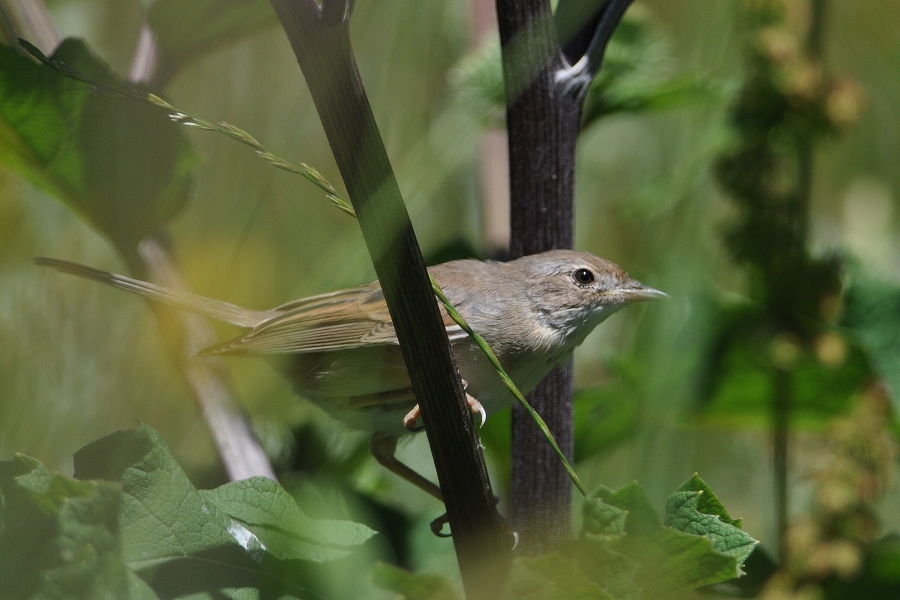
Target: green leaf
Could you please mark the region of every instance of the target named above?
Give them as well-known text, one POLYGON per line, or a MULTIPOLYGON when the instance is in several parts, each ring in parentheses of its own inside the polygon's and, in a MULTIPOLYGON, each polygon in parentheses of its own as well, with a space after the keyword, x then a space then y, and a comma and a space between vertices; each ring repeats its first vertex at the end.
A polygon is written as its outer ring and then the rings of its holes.
POLYGON ((619 509, 627 512, 627 525, 624 532, 633 535, 640 535, 653 532, 662 527, 657 514, 645 492, 635 481, 616 491, 611 490, 602 486, 593 494, 603 502, 619 509))
POLYGON ((534 557, 521 558, 514 561, 510 586, 505 597, 510 599, 549 600, 576 598, 603 600, 637 600, 641 598, 640 589, 634 580, 639 568, 634 560, 612 549, 611 545, 604 540, 591 540, 585 539, 565 543, 555 552, 534 557))
POLYGON ((702 492, 702 497, 699 497, 699 503, 696 509, 703 513, 716 516, 723 522, 742 529, 742 519, 732 519, 724 506, 707 484, 695 473, 692 477, 683 483, 675 492, 702 492))
POLYGON ((421 574, 413 573, 397 567, 383 563, 377 563, 371 572, 374 582, 377 586, 394 592, 407 600, 459 600, 459 596, 450 581, 440 574, 421 574))
POLYGON ((100 479, 120 483, 123 491, 121 515, 124 526, 122 531, 126 561, 137 571, 148 570, 177 559, 188 559, 193 555, 218 549, 240 559, 239 564, 246 564, 241 548, 253 553, 253 537, 241 545, 229 531, 230 517, 205 498, 191 483, 172 457, 160 435, 147 425, 136 429, 116 432, 89 444, 74 454, 75 477, 81 479, 100 479))
POLYGON ((235 43, 243 37, 260 29, 277 23, 277 18, 268 0, 156 0, 149 9, 148 21, 156 36, 157 41, 168 58, 181 64, 226 44, 235 43))
POLYGON ((118 508, 121 491, 118 485, 105 482, 79 481, 57 474, 50 473, 38 460, 18 454, 15 460, 0 462, 0 493, 2 497, 0 516, 0 586, 4 598, 89 599, 156 598, 153 594, 133 581, 123 559, 119 536, 118 508))
MULTIPOLYGON (((126 252, 131 252, 136 242, 167 223, 186 205, 191 188, 191 173, 198 159, 179 127, 171 122, 164 111, 137 102, 93 94, 88 85, 62 75, 47 64, 38 64, 7 47, 0 45, 0 161, 77 212, 126 252)), ((68 39, 61 44, 50 60, 65 63, 104 86, 121 89, 127 86, 79 40, 68 39)))
MULTIPOLYGON (((670 496, 665 525, 661 523, 645 492, 635 482, 616 491, 600 488, 596 493, 598 501, 612 506, 626 513, 622 536, 608 535, 607 540, 611 549, 633 560, 639 567, 634 580, 642 589, 642 598, 666 598, 701 586, 728 580, 740 575, 740 567, 757 542, 734 525, 724 508, 705 483, 695 476, 670 496), (707 492, 709 497, 700 500, 707 492)), ((585 535, 592 535, 596 529, 596 520, 592 516, 600 511, 595 503, 585 503, 585 535)), ((616 532, 618 525, 606 528, 607 534, 616 532)), ((610 511, 603 511, 608 515, 615 514, 610 511)))
POLYGON ((150 427, 142 426, 137 429, 117 432, 94 442, 78 451, 74 458, 76 477, 118 482, 122 490, 120 516, 123 555, 128 566, 162 596, 171 597, 199 594, 203 597, 256 598, 261 594, 283 594, 285 598, 308 597, 313 593, 306 587, 310 570, 297 559, 322 561, 345 555, 373 534, 362 525, 330 521, 317 522, 303 516, 290 496, 273 482, 256 479, 228 484, 212 491, 197 491, 173 459, 160 435, 150 427), (273 520, 284 517, 284 523, 273 520))
POLYGON ((740 528, 740 521, 731 520, 721 503, 698 476, 694 477, 669 496, 667 503, 664 524, 685 533, 706 537, 712 542, 713 550, 736 557, 734 577, 742 574, 741 567, 756 546, 758 542, 740 528), (689 488, 701 488, 696 490, 689 488))
MULTIPOLYGON (((645 492, 635 482, 616 491, 601 487, 584 505, 584 527, 581 539, 565 542, 552 552, 532 557, 521 557, 514 560, 508 588, 503 597, 508 599, 557 600, 576 598, 603 600, 631 600, 668 598, 699 587, 732 579, 740 575, 740 567, 757 543, 739 528, 740 521, 731 518, 709 487, 696 474, 669 497, 665 526, 660 520, 645 492)), ((412 599, 456 598, 448 580, 438 575, 421 575, 382 565, 374 572, 377 585, 412 599)))
POLYGON ((584 534, 591 535, 617 536, 623 534, 627 512, 621 509, 606 503, 596 498, 586 498, 583 510, 584 521, 583 530, 584 534))
POLYGON ((254 536, 267 552, 282 560, 300 559, 321 562, 340 558, 349 554, 357 547, 372 537, 377 532, 361 524, 347 521, 311 519, 302 512, 292 496, 274 481, 260 477, 229 483, 213 490, 200 492, 254 536))

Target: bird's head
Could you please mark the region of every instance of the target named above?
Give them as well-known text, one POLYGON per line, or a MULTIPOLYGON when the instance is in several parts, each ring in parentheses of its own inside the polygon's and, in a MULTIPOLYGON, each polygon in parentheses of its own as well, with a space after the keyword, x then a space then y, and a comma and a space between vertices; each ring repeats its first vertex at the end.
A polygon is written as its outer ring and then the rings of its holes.
POLYGON ((616 264, 588 253, 569 250, 555 250, 520 258, 508 264, 522 270, 525 283, 525 293, 534 312, 543 324, 574 340, 577 345, 600 323, 618 310, 634 302, 667 298, 666 294, 656 289, 645 286, 631 277, 616 264))

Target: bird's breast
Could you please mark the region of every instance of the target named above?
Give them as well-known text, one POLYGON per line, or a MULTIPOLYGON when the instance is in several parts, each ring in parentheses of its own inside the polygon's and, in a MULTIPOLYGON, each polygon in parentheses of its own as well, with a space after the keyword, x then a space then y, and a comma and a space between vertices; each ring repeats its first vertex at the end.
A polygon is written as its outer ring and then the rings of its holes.
MULTIPOLYGON (((513 403, 515 399, 504 383, 491 363, 474 343, 467 339, 453 344, 453 349, 461 377, 468 383, 467 392, 481 402, 489 416, 513 403)), ((495 352, 501 364, 522 394, 527 394, 554 368, 567 359, 571 352, 558 344, 545 343, 537 347, 512 347, 501 344, 492 344, 492 348, 495 352)))

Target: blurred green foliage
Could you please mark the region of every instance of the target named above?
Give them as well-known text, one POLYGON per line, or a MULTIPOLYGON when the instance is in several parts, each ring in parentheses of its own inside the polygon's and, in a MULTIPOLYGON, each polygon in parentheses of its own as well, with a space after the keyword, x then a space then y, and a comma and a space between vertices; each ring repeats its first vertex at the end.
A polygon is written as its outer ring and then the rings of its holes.
MULTIPOLYGON (((279 484, 261 477, 228 483, 212 490, 196 490, 174 460, 158 432, 143 425, 137 429, 116 432, 86 446, 75 454, 75 479, 48 470, 37 460, 23 455, 0 463, 0 490, 3 498, 0 543, 0 580, 7 598, 245 598, 347 597, 335 576, 352 568, 367 570, 363 548, 376 532, 355 522, 310 519, 279 484), (319 565, 333 563, 346 559, 339 569, 331 571, 319 565)), ((587 505, 583 539, 565 544, 557 553, 520 559, 506 597, 563 598, 575 593, 602 592, 613 598, 668 597, 703 584, 734 578, 756 542, 727 513, 707 485, 695 476, 669 497, 664 528, 641 489, 634 484, 614 493, 603 488, 587 505)), ((412 598, 456 598, 455 586, 439 575, 410 575, 382 564, 373 573, 373 583, 412 598)), ((352 594, 363 594, 358 580, 352 594)))
MULTIPOLYGON (((655 506, 691 472, 700 471, 754 536, 775 547, 768 440, 764 417, 773 371, 788 364, 799 424, 816 424, 797 436, 795 514, 804 510, 814 484, 802 477, 819 456, 816 444, 829 416, 848 410, 860 385, 878 377, 898 389, 896 197, 900 176, 894 156, 900 134, 895 112, 900 90, 900 36, 889 0, 829 4, 821 51, 828 70, 854 77, 860 86, 824 86, 836 95, 796 96, 803 69, 761 72, 743 61, 748 48, 760 55, 781 49, 779 34, 748 39, 747 3, 648 0, 635 5, 614 38, 591 94, 578 156, 577 247, 614 260, 642 281, 669 292, 671 302, 619 314, 594 333, 577 353, 576 465, 585 482, 618 487, 638 478, 655 506), (761 211, 753 212, 749 196, 733 204, 734 184, 753 186, 766 209, 794 202, 784 190, 796 171, 777 168, 795 135, 816 137, 810 201, 803 210, 805 241, 761 211), (742 85, 755 82, 780 99, 773 104, 752 95, 734 104, 742 85), (742 148, 734 131, 751 134, 762 126, 776 128, 742 148), (830 257, 835 249, 859 265, 847 276, 830 257), (733 160, 725 191, 716 181, 726 151, 733 160), (784 117, 796 108, 796 98, 804 99, 803 122, 784 117), (790 319, 773 321, 765 310, 784 307, 790 319), (865 103, 849 102, 861 87, 865 103), (841 137, 824 133, 839 124, 841 137)), ((127 101, 98 98, 53 73, 68 103, 2 101, 4 170, 0 179, 0 450, 35 455, 52 471, 71 472, 71 451, 114 430, 145 422, 159 429, 192 482, 200 488, 218 486, 224 479, 201 415, 163 350, 156 322, 142 304, 103 289, 36 271, 29 260, 36 255, 57 256, 121 272, 125 267, 106 239, 122 247, 165 222, 187 279, 205 295, 257 308, 370 280, 374 276, 355 223, 322 200, 319 191, 252 158, 246 149, 213 136, 189 136, 204 162, 198 166, 180 131, 157 112, 149 132, 173 131, 177 152, 153 160, 147 138, 106 136, 102 116, 145 109, 127 101), (38 142, 62 141, 36 161, 25 136, 12 140, 9 113, 58 119, 95 102, 113 108, 93 111, 90 128, 42 127, 38 142), (52 161, 85 156, 107 152, 84 195, 63 194, 52 161), (136 203, 120 216, 139 215, 118 233, 115 221, 85 227, 83 217, 111 196, 136 203), (121 166, 128 148, 139 148, 138 159, 184 176, 170 191, 135 164, 121 166), (81 217, 51 201, 60 198, 81 217)), ((497 46, 468 39, 468 9, 460 2, 356 2, 352 31, 360 68, 424 251, 438 260, 479 251, 479 134, 503 116, 497 46)), ((293 162, 308 162, 336 185, 340 180, 293 56, 265 1, 195 2, 157 0, 148 14, 168 59, 166 98, 196 114, 237 124, 293 162)), ((371 464, 363 437, 343 430, 293 395, 288 386, 259 361, 233 360, 230 371, 287 489, 312 517, 365 523, 388 540, 375 556, 423 572, 452 572, 452 545, 430 537, 426 525, 442 508, 371 464)), ((104 59, 124 73, 137 38, 137 2, 57 0, 50 6, 63 34, 83 37, 103 59, 68 57, 79 68, 111 78, 104 59)), ((868 541, 860 576, 831 582, 860 593, 896 583, 896 539, 868 541)), ((497 489, 507 478, 507 415, 497 415, 482 431, 497 489)), ((0 79, 1 92, 48 70, 8 51, 1 60, 18 75, 0 79)), ((900 495, 885 488, 876 507, 882 532, 900 529, 900 495)), ((103 501, 104 485, 74 482, 63 513, 103 501)), ((94 540, 111 583, 124 586, 111 532, 94 540)), ((431 469, 425 440, 412 439, 399 457, 426 474, 431 469)), ((116 531, 114 522, 90 521, 89 536, 116 531)), ((41 534, 78 546, 88 537, 59 537, 46 527, 41 534)), ((63 168, 67 180, 84 181, 85 173, 63 168)))
POLYGON ((349 556, 376 533, 357 523, 338 521, 316 521, 304 515, 288 493, 269 479, 255 478, 229 483, 207 492, 195 489, 170 454, 159 433, 145 425, 133 430, 116 432, 79 450, 75 457, 75 480, 49 471, 39 461, 23 455, 0 464, 0 490, 3 494, 3 534, 0 538, 0 579, 7 598, 211 598, 312 597, 326 592, 316 588, 315 564, 349 556))
POLYGON ((845 306, 841 324, 854 334, 861 346, 865 348, 872 363, 873 368, 888 386, 895 413, 900 409, 900 288, 896 283, 883 280, 868 274, 858 266, 850 271, 845 292, 845 306))
POLYGON ((158 0, 149 5, 147 20, 155 35, 160 51, 163 55, 179 64, 194 60, 204 53, 229 44, 260 29, 277 24, 276 16, 270 4, 263 0, 241 0, 184 2, 179 0, 158 0))
MULTIPOLYGON (((646 112, 690 106, 722 100, 725 96, 724 88, 693 73, 679 73, 664 38, 654 26, 650 14, 639 5, 626 13, 611 39, 605 54, 602 68, 590 86, 583 113, 583 127, 587 127, 597 119, 620 112, 646 112)), ((505 97, 498 36, 491 35, 482 43, 482 47, 466 58, 452 74, 456 98, 471 113, 479 116, 485 126, 501 126, 505 120, 505 97)))
POLYGON ((833 421, 825 435, 827 460, 817 465, 814 475, 815 484, 810 512, 793 520, 787 532, 786 541, 789 557, 765 586, 760 597, 764 599, 820 597, 832 600, 847 600, 857 598, 891 598, 900 593, 900 552, 895 533, 882 536, 876 507, 885 489, 888 474, 896 468, 897 442, 895 434, 890 430, 891 407, 883 387, 873 386, 857 396, 850 411, 844 416, 833 421))
MULTIPOLYGON (((741 573, 740 568, 758 542, 741 530, 741 521, 731 519, 714 492, 695 474, 668 497, 663 523, 658 517, 644 491, 635 483, 616 491, 601 487, 584 505, 584 526, 579 538, 562 544, 556 551, 534 557, 521 557, 515 560, 510 585, 504 597, 548 600, 578 597, 608 600, 638 600, 642 598, 670 598, 700 586, 730 579, 741 573)), ((395 567, 380 565, 375 572, 376 584, 413 600, 425 600, 458 598, 448 580, 436 574, 411 574, 395 567)))
MULTIPOLYGON (((109 239, 127 256, 141 239, 164 226, 186 206, 192 185, 191 175, 199 160, 184 133, 161 112, 139 104, 93 94, 85 84, 61 76, 46 64, 37 65, 11 48, 3 47, 0 51, 0 70, 3 74, 0 101, 4 137, 0 143, 3 163, 72 208, 109 239)), ((52 58, 83 73, 98 84, 124 88, 124 83, 79 40, 68 40, 57 49, 52 58)))

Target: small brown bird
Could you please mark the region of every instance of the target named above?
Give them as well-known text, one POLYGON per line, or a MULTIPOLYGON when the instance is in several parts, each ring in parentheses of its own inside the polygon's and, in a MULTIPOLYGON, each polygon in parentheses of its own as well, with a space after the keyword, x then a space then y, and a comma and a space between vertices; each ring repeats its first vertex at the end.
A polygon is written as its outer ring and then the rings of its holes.
MULTIPOLYGON (((370 448, 381 464, 441 499, 440 489, 395 459, 397 439, 414 428, 418 407, 379 282, 293 301, 266 311, 256 311, 58 259, 36 258, 35 263, 116 287, 165 304, 248 329, 244 335, 201 352, 206 355, 255 355, 268 357, 292 382, 299 393, 351 427, 374 432, 370 448)), ((428 270, 472 328, 483 336, 522 393, 530 392, 551 369, 565 361, 598 324, 629 303, 666 297, 664 293, 642 285, 613 263, 584 252, 555 250, 506 262, 457 260, 432 267, 428 270)), ((479 348, 441 308, 444 324, 474 411, 494 413, 515 401, 479 348)))

